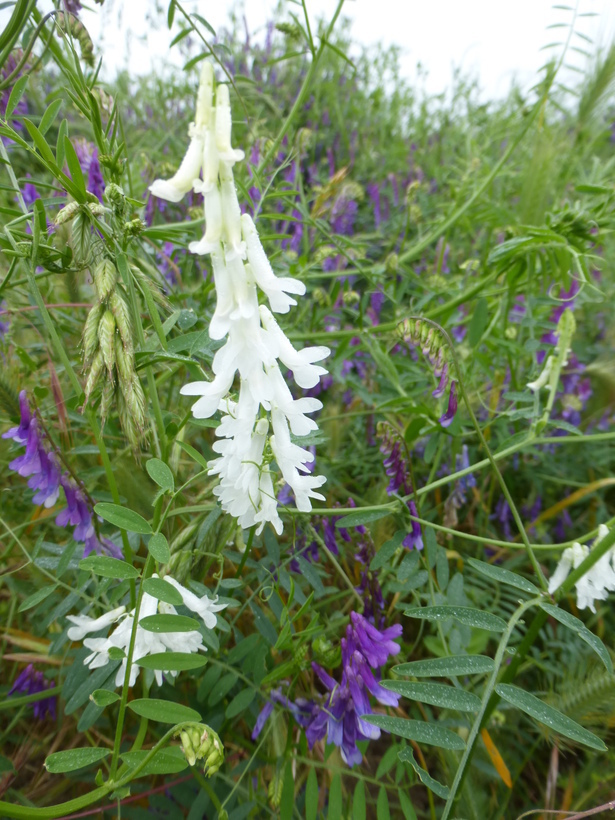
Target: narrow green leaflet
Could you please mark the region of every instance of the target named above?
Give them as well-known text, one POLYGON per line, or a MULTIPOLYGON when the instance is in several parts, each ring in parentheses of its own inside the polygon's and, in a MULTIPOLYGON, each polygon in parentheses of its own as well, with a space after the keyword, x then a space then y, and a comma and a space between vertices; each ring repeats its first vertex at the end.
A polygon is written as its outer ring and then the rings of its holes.
POLYGON ((427 606, 406 610, 404 614, 409 617, 434 621, 442 621, 453 619, 471 627, 497 632, 503 632, 506 628, 506 622, 499 616, 470 607, 448 606, 427 606))
POLYGON ((197 711, 191 708, 175 702, 152 698, 144 698, 131 701, 127 704, 128 708, 140 716, 156 722, 177 724, 188 721, 201 722, 201 716, 197 711))
POLYGON ((533 583, 519 575, 503 568, 480 561, 469 557, 468 562, 472 568, 481 574, 497 582, 506 584, 524 591, 533 595, 540 595, 540 590, 533 583))
POLYGON ((156 614, 144 618, 139 621, 139 625, 147 631, 155 633, 190 632, 200 629, 200 622, 187 616, 171 614, 156 614))
POLYGON ((316 820, 318 812, 318 801, 319 797, 317 777, 314 767, 310 767, 306 784, 305 803, 305 820, 316 820))
POLYGON ((23 74, 15 83, 11 91, 4 113, 4 119, 7 121, 11 119, 11 116, 19 103, 25 91, 29 76, 28 74, 23 74))
POLYGON ((327 820, 339 820, 342 816, 342 787, 340 774, 335 774, 331 782, 329 793, 327 820))
POLYGON ((414 661, 398 665, 393 668, 394 674, 418 677, 453 677, 461 675, 492 673, 495 665, 492 658, 481 655, 459 655, 427 660, 414 661))
POLYGON ((249 688, 241 691, 232 699, 227 708, 225 714, 226 718, 229 719, 233 718, 245 711, 252 702, 256 694, 256 689, 249 688))
POLYGON ((377 802, 377 820, 390 820, 390 808, 386 789, 382 786, 379 791, 377 802))
POLYGON ((166 537, 161 533, 155 533, 150 539, 147 546, 149 552, 155 560, 161 563, 167 563, 170 559, 170 549, 166 537))
POLYGON ((437 725, 421 721, 411 720, 379 714, 363 715, 362 719, 387 731, 394 735, 419 742, 452 750, 462 750, 466 747, 461 737, 453 732, 437 725))
POLYGON ((571 614, 560 608, 546 602, 540 602, 541 608, 554 618, 577 634, 578 637, 585 642, 595 651, 602 661, 609 673, 613 675, 613 664, 609 653, 602 641, 584 625, 582 621, 571 614))
POLYGON ((350 528, 355 527, 378 520, 391 514, 392 511, 388 510, 379 510, 363 511, 359 510, 347 515, 342 515, 335 525, 338 528, 350 528))
POLYGON ((90 700, 99 707, 103 708, 120 700, 120 696, 118 693, 104 689, 96 689, 89 696, 90 700))
POLYGON ((111 749, 84 747, 57 752, 50 755, 46 758, 44 765, 48 772, 55 774, 75 771, 93 764, 103 759, 111 754, 111 749))
MULTIPOLYGON (((182 751, 178 746, 172 746, 158 751, 139 773, 137 777, 168 774, 176 774, 181 772, 188 768, 188 764, 182 751)), ((122 760, 131 768, 136 768, 148 755, 149 751, 144 750, 124 752, 121 756, 122 760)))
POLYGON ((412 748, 408 746, 399 752, 398 756, 401 761, 407 763, 412 767, 423 784, 426 786, 438 796, 444 800, 448 799, 450 792, 449 788, 430 776, 427 771, 420 766, 415 759, 412 748))
POLYGON ((19 607, 18 612, 23 612, 32 608, 44 600, 57 589, 58 585, 56 584, 51 584, 33 593, 24 600, 19 607))
POLYGON ((135 660, 136 664, 144 668, 156 670, 169 671, 181 671, 197 669, 207 664, 207 658, 203 655, 179 652, 164 652, 162 653, 154 653, 135 660))
POLYGON ((75 150, 68 136, 64 136, 64 150, 66 163, 70 172, 71 178, 81 193, 85 196, 86 190, 86 185, 80 163, 75 150))
POLYGON ((406 534, 404 530, 398 530, 392 538, 383 544, 371 561, 369 569, 373 571, 379 569, 387 563, 392 557, 400 546, 406 534))
POLYGON ((480 710, 481 702, 477 696, 469 692, 445 684, 426 682, 416 682, 385 680, 380 683, 384 688, 395 692, 405 697, 419 702, 426 703, 448 709, 460 711, 474 712, 480 710))
POLYGON ((183 601, 182 597, 178 590, 164 579, 158 578, 148 578, 143 583, 143 587, 145 592, 155 598, 175 606, 182 605, 183 601))
POLYGON ((355 788, 353 797, 352 808, 352 820, 366 820, 366 806, 365 783, 363 780, 359 780, 355 788))
POLYGON ((166 491, 173 492, 174 488, 174 479, 173 474, 169 467, 161 459, 153 458, 146 462, 146 469, 149 475, 156 484, 162 489, 166 491))
POLYGON ((53 123, 62 105, 62 99, 55 99, 48 107, 44 113, 39 124, 39 132, 44 135, 53 123))
POLYGON ((152 532, 151 526, 140 514, 116 504, 104 502, 101 502, 95 505, 94 509, 97 514, 106 521, 122 529, 132 532, 143 534, 148 534, 152 532))
POLYGON ((97 555, 93 555, 79 561, 79 569, 93 572, 103 577, 125 580, 139 578, 139 572, 131 565, 124 561, 109 556, 97 555))
POLYGON ((556 709, 547 704, 528 692, 516 686, 508 684, 500 684, 496 686, 497 694, 512 705, 529 715, 539 722, 567 737, 582 744, 599 751, 607 751, 607 747, 601 739, 556 709))

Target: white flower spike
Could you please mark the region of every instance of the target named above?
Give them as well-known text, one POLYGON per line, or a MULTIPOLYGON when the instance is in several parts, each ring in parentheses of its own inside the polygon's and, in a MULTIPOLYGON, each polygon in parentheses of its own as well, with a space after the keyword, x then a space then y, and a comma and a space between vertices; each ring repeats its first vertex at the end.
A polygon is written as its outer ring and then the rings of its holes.
MULTIPOLYGON (((615 591, 615 546, 604 554, 585 575, 576 582, 575 587, 577 594, 577 605, 579 609, 589 608, 592 612, 596 613, 595 600, 606 600, 610 591, 615 591)), ((548 591, 551 595, 560 587, 569 574, 571 569, 576 569, 590 553, 590 549, 585 545, 576 542, 564 551, 555 571, 549 581, 548 591)), ((610 530, 603 523, 599 528, 592 550, 597 546, 610 530)))
POLYGON ((243 159, 244 152, 231 146, 232 120, 228 86, 217 86, 213 108, 213 69, 207 62, 203 67, 197 105, 197 115, 191 136, 201 144, 201 164, 195 173, 192 143, 178 173, 170 181, 156 181, 150 188, 153 194, 165 198, 190 188, 204 196, 205 228, 203 239, 188 246, 192 253, 211 255, 217 302, 208 333, 213 340, 227 339, 225 345, 217 350, 212 365, 214 380, 188 383, 181 390, 181 394, 200 397, 191 407, 195 418, 208 418, 219 410, 223 414, 213 449, 219 456, 208 463, 210 475, 219 475, 219 484, 214 490, 224 510, 235 517, 243 528, 256 526, 257 535, 269 521, 279 535, 282 531, 274 489, 274 475, 270 467, 273 458, 295 495, 298 510, 310 511, 312 498, 325 500, 317 490, 326 480, 309 472, 313 454, 291 441, 291 435, 302 437, 319 428, 308 415, 323 407, 316 398, 294 398, 280 370, 280 363, 290 370, 299 388, 312 389, 327 371, 315 363, 324 360, 331 352, 324 346, 296 350, 271 314, 287 313, 305 291, 305 284, 289 277, 276 277, 262 246, 252 218, 241 214, 233 176, 233 165, 243 159), (238 373, 239 389, 236 402, 228 396, 238 373), (259 289, 270 305, 259 306, 259 289), (192 174, 192 184, 187 187, 188 175, 192 174))
MULTIPOLYGON (((112 648, 120 649, 128 655, 134 619, 134 610, 126 615, 126 608, 122 606, 96 619, 85 616, 66 616, 75 626, 68 628, 67 635, 72 642, 82 640, 85 647, 92 653, 84 659, 84 664, 94 669, 107 665, 110 660, 110 652, 112 648), (101 631, 117 621, 121 621, 107 638, 83 638, 88 634, 101 631)), ((168 652, 196 653, 200 650, 206 651, 200 631, 153 633, 141 627, 141 620, 158 612, 165 614, 177 614, 174 606, 161 602, 144 592, 141 601, 129 685, 134 687, 140 668, 136 662, 147 655, 168 652)), ((200 598, 169 576, 164 579, 180 592, 185 606, 199 616, 207 629, 212 630, 218 621, 215 614, 225 608, 227 604, 219 604, 206 596, 200 598)), ((127 657, 125 657, 117 672, 115 680, 116 687, 123 685, 126 672, 127 657)), ((162 670, 155 670, 155 677, 158 685, 162 685, 163 675, 162 670)), ((178 672, 170 671, 164 673, 175 676, 178 672)))

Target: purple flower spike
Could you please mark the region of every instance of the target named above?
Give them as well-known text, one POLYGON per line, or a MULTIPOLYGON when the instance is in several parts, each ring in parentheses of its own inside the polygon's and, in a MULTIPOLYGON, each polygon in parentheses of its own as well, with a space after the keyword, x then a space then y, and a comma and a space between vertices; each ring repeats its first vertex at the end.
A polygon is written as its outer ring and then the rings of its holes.
POLYGON ((373 669, 385 665, 389 657, 400 653, 400 647, 395 641, 402 633, 402 626, 398 624, 381 631, 368 622, 362 615, 352 612, 350 617, 352 626, 348 627, 347 634, 352 642, 361 652, 373 669))
MULTIPOLYGON (((412 521, 411 529, 402 542, 403 546, 409 549, 423 550, 423 544, 422 533, 420 523, 417 521, 412 521)), ((418 512, 414 501, 408 501, 407 505, 411 515, 418 517, 418 512)))
POLYGON ((448 371, 449 367, 447 361, 443 366, 438 386, 432 393, 432 397, 438 398, 443 395, 445 391, 448 384, 448 371))
POLYGON ((441 417, 439 421, 442 426, 446 428, 451 424, 457 411, 458 406, 457 395, 457 384, 454 380, 451 385, 447 410, 441 417))
POLYGON ((12 439, 20 444, 26 444, 28 437, 28 433, 31 420, 31 415, 26 391, 22 390, 19 395, 20 413, 20 426, 12 428, 2 434, 2 438, 8 439, 12 439))
MULTIPOLYGON (((19 692, 28 695, 39 693, 49 688, 53 688, 53 683, 45 680, 43 673, 36 671, 31 663, 18 676, 9 692, 9 695, 19 692)), ((55 720, 56 716, 56 698, 52 697, 36 702, 32 704, 34 716, 37 720, 43 720, 47 714, 48 716, 55 720)))

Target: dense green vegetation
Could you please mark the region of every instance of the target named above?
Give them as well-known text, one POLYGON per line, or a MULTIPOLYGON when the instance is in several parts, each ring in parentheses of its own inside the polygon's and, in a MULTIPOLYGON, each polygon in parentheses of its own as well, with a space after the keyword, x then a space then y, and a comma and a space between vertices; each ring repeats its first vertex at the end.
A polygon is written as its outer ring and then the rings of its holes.
POLYGON ((340 33, 341 2, 331 20, 316 22, 301 3, 288 3, 265 31, 247 36, 240 19, 221 32, 171 0, 167 20, 185 67, 154 76, 100 80, 105 55, 95 52, 74 0, 44 18, 35 0, 18 0, 0 40, 0 294, 1 558, 0 817, 163 818, 516 818, 532 810, 587 812, 613 799, 615 694, 612 595, 615 590, 615 449, 613 97, 615 50, 590 55, 574 90, 561 84, 570 48, 578 44, 573 13, 559 10, 565 36, 532 88, 488 104, 461 78, 445 97, 425 98, 401 79, 395 50, 359 53, 340 33), (227 88, 232 112, 232 150, 227 134, 227 88), (178 168, 190 143, 199 157, 178 168))

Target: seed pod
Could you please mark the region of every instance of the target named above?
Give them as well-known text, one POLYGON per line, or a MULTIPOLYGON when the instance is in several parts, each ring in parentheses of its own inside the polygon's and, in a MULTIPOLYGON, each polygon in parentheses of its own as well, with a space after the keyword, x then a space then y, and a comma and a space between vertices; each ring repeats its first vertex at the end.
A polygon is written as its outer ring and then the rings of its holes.
POLYGON ((98 302, 92 308, 88 314, 83 332, 83 344, 84 366, 87 368, 92 358, 98 347, 98 328, 100 320, 104 311, 104 306, 98 302))
POLYGON ((103 355, 100 349, 99 349, 94 356, 88 377, 85 389, 85 399, 84 408, 87 403, 91 394, 97 383, 104 366, 104 362, 103 355))
POLYGON ((92 268, 92 274, 98 295, 101 300, 106 300, 114 290, 117 280, 117 272, 113 263, 110 259, 105 258, 97 265, 92 268))
POLYGON ((129 311, 125 301, 120 294, 119 289, 116 289, 111 295, 109 301, 109 306, 114 316, 124 347, 132 354, 133 350, 132 329, 129 311))
POLYGON ((111 380, 113 377, 113 372, 115 364, 115 334, 116 328, 114 316, 109 310, 106 310, 101 319, 98 329, 98 337, 105 365, 111 380))

